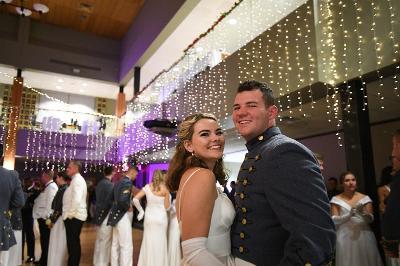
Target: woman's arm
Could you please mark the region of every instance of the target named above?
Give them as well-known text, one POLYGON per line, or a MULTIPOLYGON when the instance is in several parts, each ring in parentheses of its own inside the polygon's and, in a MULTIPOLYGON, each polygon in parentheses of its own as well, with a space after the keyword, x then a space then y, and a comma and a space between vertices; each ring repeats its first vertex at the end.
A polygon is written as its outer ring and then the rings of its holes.
POLYGON ((184 189, 180 194, 180 201, 179 212, 182 228, 182 232, 181 236, 182 240, 182 252, 187 263, 192 266, 200 266, 204 265, 215 266, 222 266, 223 264, 211 253, 207 249, 206 245, 208 234, 210 228, 211 218, 215 200, 217 196, 214 174, 210 170, 202 169, 196 172, 188 182, 184 189))

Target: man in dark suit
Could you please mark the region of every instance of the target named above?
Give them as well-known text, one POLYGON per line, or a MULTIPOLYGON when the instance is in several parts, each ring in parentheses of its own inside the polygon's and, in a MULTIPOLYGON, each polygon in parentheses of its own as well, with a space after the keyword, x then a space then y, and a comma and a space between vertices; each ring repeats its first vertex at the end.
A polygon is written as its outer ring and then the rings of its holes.
MULTIPOLYGON (((2 225, 0 228, 0 265, 8 265, 8 261, 9 249, 16 244, 16 240, 11 224, 10 219, 11 215, 10 210, 23 207, 25 202, 25 198, 20 181, 18 177, 18 173, 13 170, 8 170, 0 166, 0 224, 2 225)), ((0 163, 2 166, 3 160, 3 147, 0 143, 0 163)))
POLYGON ((231 242, 232 253, 235 257, 236 265, 261 265, 265 266, 286 265, 322 265, 329 264, 333 256, 336 238, 334 224, 330 215, 330 208, 324 182, 317 162, 311 151, 296 141, 282 134, 276 126, 275 120, 279 109, 275 105, 272 91, 267 84, 254 81, 248 81, 240 84, 234 103, 232 117, 238 131, 245 139, 248 152, 242 165, 237 179, 235 203, 236 215, 231 231, 231 242))

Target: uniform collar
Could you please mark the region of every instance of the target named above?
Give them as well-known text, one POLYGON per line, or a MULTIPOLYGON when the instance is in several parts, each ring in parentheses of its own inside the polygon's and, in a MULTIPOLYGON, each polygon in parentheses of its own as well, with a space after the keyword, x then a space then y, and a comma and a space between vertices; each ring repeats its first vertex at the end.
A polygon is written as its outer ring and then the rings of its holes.
POLYGON ((249 151, 253 149, 260 143, 264 142, 268 140, 272 137, 276 135, 281 134, 281 132, 279 128, 275 126, 269 128, 261 134, 254 138, 250 140, 246 143, 246 146, 249 151))

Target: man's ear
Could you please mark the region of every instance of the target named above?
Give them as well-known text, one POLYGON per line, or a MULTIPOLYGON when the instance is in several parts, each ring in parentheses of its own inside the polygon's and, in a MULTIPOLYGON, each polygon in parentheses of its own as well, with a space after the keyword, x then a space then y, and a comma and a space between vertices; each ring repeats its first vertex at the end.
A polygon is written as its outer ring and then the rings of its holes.
POLYGON ((273 105, 269 107, 269 118, 271 119, 275 119, 277 117, 278 113, 278 109, 276 105, 273 105))
POLYGON ((185 148, 189 153, 193 153, 193 146, 191 141, 189 140, 184 140, 183 144, 185 148))

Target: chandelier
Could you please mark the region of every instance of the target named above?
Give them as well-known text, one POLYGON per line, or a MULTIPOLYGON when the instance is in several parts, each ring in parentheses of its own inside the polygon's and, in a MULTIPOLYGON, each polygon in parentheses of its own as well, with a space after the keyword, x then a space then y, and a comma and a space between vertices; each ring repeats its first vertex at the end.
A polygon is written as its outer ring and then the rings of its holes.
POLYGON ((47 13, 49 10, 49 9, 46 5, 39 3, 34 3, 32 9, 24 6, 24 1, 22 0, 18 1, 19 3, 14 5, 13 0, 0 0, 0 5, 7 5, 14 6, 18 14, 25 17, 29 16, 34 12, 41 14, 47 13))

